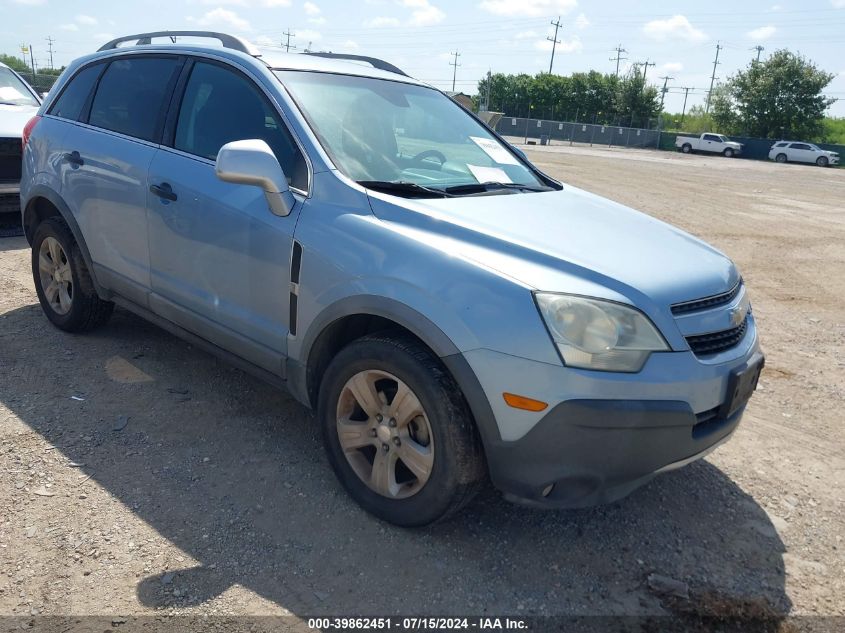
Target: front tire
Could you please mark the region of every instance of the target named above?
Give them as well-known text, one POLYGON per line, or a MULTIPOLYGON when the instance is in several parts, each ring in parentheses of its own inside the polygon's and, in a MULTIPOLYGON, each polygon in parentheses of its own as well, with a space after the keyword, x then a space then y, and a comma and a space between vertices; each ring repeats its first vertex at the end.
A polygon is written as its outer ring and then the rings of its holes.
POLYGON ((730 158, 734 157, 734 150, 731 148, 726 148, 723 153, 725 157, 730 158))
POLYGON ((464 507, 474 496, 485 476, 483 451, 471 414, 459 388, 437 358, 417 340, 403 334, 368 335, 349 344, 330 363, 321 382, 318 400, 318 414, 328 458, 338 478, 355 501, 371 514, 396 525, 408 527, 427 525, 446 518, 464 507))
POLYGON ((829 163, 829 161, 827 157, 822 156, 817 159, 816 164, 820 167, 827 167, 829 163))
POLYGON ((49 320, 58 328, 70 332, 80 332, 94 329, 106 323, 112 314, 114 304, 98 297, 80 249, 66 223, 59 218, 49 218, 39 224, 34 233, 32 243, 32 271, 37 295, 43 311, 49 320))

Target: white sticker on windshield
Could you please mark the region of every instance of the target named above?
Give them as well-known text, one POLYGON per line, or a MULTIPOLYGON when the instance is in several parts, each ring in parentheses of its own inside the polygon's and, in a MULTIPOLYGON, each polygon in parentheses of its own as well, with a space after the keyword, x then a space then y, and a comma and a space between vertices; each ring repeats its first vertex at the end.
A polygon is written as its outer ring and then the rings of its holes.
POLYGON ((467 167, 479 183, 487 183, 491 182, 500 183, 511 183, 512 181, 503 169, 496 167, 487 167, 471 165, 467 164, 467 167))
POLYGON ((500 164, 518 165, 519 163, 516 158, 512 155, 494 139, 487 139, 479 137, 470 137, 470 139, 480 147, 491 159, 500 164))

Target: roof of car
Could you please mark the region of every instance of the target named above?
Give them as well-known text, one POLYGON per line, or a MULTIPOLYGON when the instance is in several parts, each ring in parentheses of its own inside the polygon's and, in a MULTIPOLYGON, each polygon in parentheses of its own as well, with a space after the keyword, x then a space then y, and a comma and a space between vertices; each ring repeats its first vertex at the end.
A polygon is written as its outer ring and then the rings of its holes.
MULTIPOLYGON (((86 56, 82 60, 87 61, 122 53, 146 51, 172 53, 210 53, 242 62, 258 63, 273 70, 301 70, 342 74, 384 79, 422 85, 426 84, 409 76, 376 68, 362 61, 322 57, 317 54, 289 53, 260 50, 260 56, 251 55, 246 52, 218 45, 209 45, 191 42, 192 43, 165 43, 135 44, 106 49, 86 56)), ((391 65, 381 61, 386 67, 391 65)))

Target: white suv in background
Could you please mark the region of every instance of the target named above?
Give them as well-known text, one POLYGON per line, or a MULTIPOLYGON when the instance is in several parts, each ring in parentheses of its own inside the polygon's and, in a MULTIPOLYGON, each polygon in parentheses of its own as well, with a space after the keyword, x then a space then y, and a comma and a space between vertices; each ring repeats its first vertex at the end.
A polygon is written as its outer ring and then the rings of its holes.
POLYGON ((19 190, 19 183, 21 175, 22 147, 21 137, 25 125, 39 109, 41 101, 37 93, 13 70, 0 62, 0 213, 20 213, 19 190))
POLYGON ((774 160, 780 163, 791 162, 795 162, 814 163, 821 167, 825 167, 839 164, 839 154, 835 152, 824 150, 815 145, 810 143, 786 141, 780 141, 772 146, 769 153, 769 159, 774 160))

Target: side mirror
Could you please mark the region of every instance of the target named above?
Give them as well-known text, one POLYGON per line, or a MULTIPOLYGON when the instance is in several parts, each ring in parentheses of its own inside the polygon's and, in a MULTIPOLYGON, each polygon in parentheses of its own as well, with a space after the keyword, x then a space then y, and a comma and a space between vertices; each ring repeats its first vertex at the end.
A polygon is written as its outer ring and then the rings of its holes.
POLYGON ((278 161, 267 143, 260 139, 251 139, 230 142, 222 146, 217 155, 215 171, 218 178, 222 181, 259 187, 263 190, 271 211, 278 216, 288 216, 293 208, 295 200, 289 189, 286 177, 278 161))

